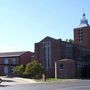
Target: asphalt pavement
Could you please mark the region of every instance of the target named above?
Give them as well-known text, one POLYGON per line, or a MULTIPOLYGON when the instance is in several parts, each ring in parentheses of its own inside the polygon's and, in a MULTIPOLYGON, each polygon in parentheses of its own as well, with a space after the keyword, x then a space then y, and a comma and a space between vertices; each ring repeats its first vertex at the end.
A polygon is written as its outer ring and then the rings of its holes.
POLYGON ((1 85, 0 90, 90 90, 90 80, 72 80, 70 81, 66 80, 68 81, 64 81, 49 83, 41 83, 27 84, 11 85, 8 85, 4 86, 6 85, 1 85))
POLYGON ((24 84, 37 83, 35 80, 31 79, 22 78, 18 77, 11 77, 13 78, 6 77, 2 77, 4 76, 0 77, 1 78, 3 82, 2 81, 1 85, 7 85, 5 86, 10 85, 23 84, 24 84))

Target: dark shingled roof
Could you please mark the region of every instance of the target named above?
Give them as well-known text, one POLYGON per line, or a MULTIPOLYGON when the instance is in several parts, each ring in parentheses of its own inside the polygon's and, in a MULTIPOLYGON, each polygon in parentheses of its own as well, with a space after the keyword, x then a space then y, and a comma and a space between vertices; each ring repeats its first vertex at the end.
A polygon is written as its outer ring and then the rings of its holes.
POLYGON ((29 51, 22 51, 20 52, 6 52, 0 53, 0 57, 9 57, 20 56, 25 53, 29 51))

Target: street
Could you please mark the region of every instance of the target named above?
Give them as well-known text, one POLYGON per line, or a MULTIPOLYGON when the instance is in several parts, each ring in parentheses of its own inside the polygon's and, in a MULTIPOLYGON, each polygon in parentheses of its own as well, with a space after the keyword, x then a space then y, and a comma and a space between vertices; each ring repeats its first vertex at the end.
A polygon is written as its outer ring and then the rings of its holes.
POLYGON ((70 81, 66 80, 68 81, 63 81, 48 83, 42 83, 28 84, 12 85, 11 86, 9 85, 1 85, 0 90, 90 90, 90 80, 74 80, 70 81))

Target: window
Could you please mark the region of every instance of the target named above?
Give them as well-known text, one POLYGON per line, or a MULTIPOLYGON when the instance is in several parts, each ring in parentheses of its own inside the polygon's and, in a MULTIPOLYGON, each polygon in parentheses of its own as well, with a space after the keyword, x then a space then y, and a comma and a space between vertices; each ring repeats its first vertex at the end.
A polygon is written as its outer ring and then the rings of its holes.
POLYGON ((81 39, 83 36, 84 35, 81 35, 81 39))
POLYGON ((83 41, 82 37, 81 40, 82 41, 83 41))
POLYGON ((4 73, 5 75, 8 74, 8 66, 4 66, 4 73))
POLYGON ((16 64, 16 58, 12 58, 12 64, 16 64))
POLYGON ((83 34, 83 32, 80 33, 83 34))
POLYGON ((51 68, 51 42, 49 41, 45 41, 47 42, 43 42, 43 63, 46 70, 46 71, 51 68))
POLYGON ((84 30, 80 29, 80 33, 81 32, 84 30))
POLYGON ((66 57, 68 58, 72 58, 73 57, 73 53, 72 49, 73 49, 72 45, 66 44, 66 57))
POLYGON ((10 64, 8 62, 8 58, 4 58, 4 64, 10 64))
POLYGON ((79 32, 82 32, 83 30, 84 29, 79 29, 79 32))
POLYGON ((62 64, 60 64, 60 69, 64 69, 64 65, 62 64))

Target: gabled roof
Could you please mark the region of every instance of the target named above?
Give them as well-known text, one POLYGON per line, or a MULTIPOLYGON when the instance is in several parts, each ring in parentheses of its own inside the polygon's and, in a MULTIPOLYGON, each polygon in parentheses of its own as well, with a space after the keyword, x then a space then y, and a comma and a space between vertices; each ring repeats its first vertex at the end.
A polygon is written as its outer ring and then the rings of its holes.
POLYGON ((17 57, 15 56, 20 56, 29 51, 21 51, 19 52, 6 52, 0 53, 0 57, 15 57, 13 56, 17 57))
POLYGON ((51 40, 49 39, 57 40, 49 36, 46 36, 43 40, 39 41, 41 42, 47 39, 48 39, 51 40))
POLYGON ((42 40, 40 42, 44 41, 48 39, 49 40, 62 40, 60 39, 56 39, 49 36, 46 37, 42 40))

